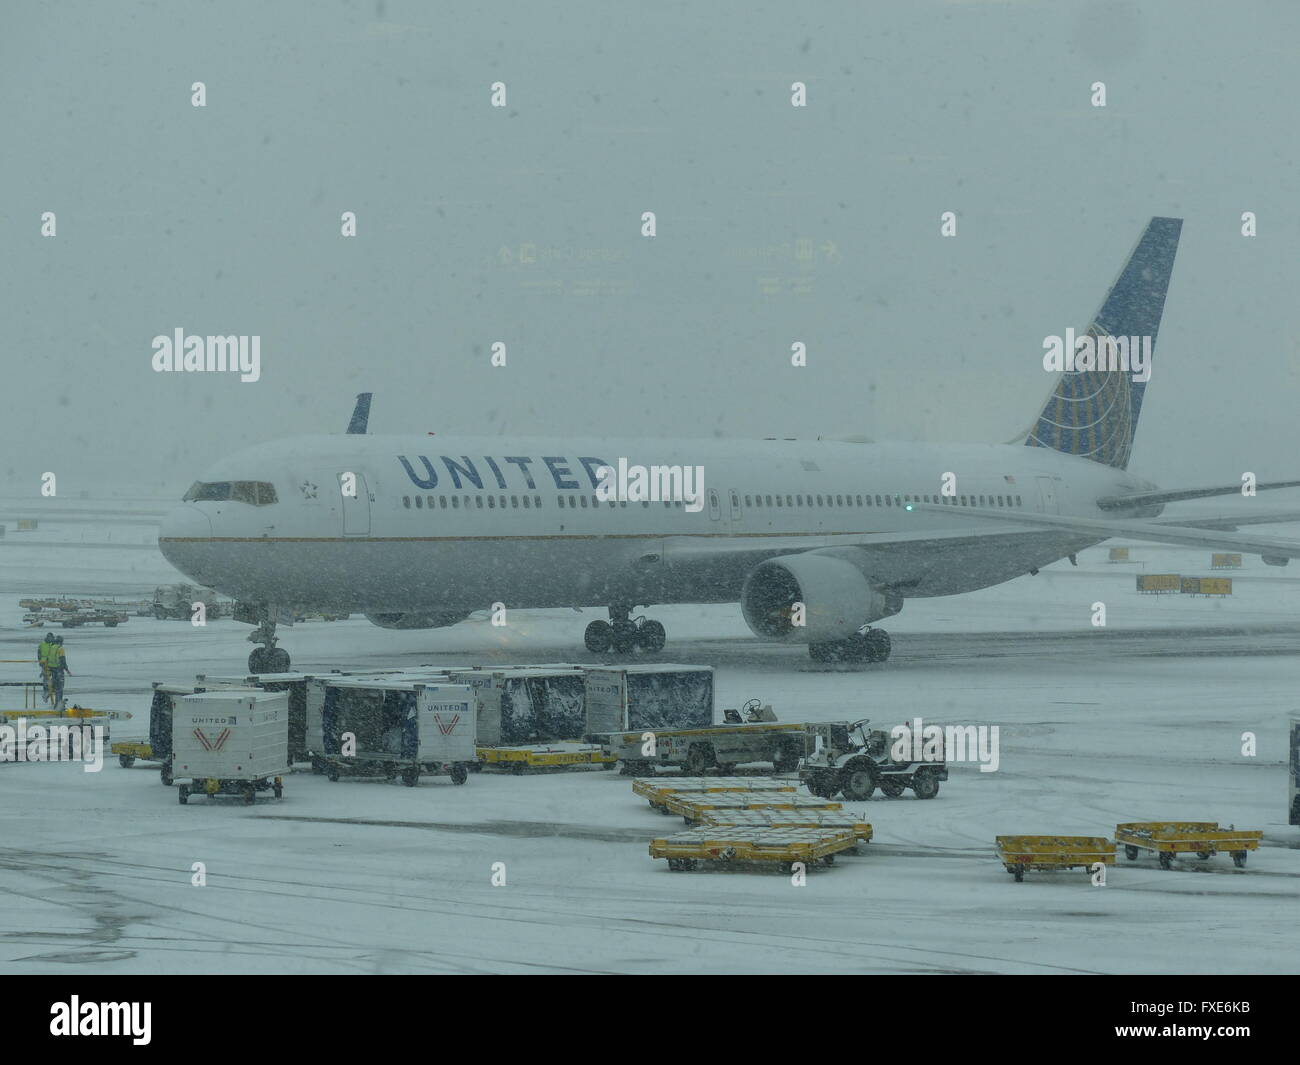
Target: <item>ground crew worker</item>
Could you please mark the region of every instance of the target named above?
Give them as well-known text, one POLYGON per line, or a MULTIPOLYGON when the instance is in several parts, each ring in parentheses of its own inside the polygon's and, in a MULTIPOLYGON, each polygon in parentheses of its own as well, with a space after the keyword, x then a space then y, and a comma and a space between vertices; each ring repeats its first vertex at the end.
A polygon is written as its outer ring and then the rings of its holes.
POLYGON ((52 632, 47 632, 44 638, 38 646, 37 658, 42 680, 44 694, 47 702, 53 702, 51 666, 56 646, 55 637, 52 632))
POLYGON ((71 672, 68 666, 61 636, 56 635, 51 667, 52 684, 54 689, 56 710, 62 708, 65 675, 71 672))

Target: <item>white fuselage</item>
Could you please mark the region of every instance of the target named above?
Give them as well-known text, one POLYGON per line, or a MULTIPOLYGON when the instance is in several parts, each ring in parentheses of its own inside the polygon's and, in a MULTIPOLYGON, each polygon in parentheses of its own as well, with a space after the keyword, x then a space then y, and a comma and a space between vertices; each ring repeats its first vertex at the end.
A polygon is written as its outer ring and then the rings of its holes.
POLYGON ((339 435, 297 438, 247 449, 217 463, 202 484, 255 482, 274 486, 274 500, 201 499, 178 506, 165 520, 159 547, 191 579, 241 600, 336 611, 464 613, 502 603, 511 608, 737 601, 747 573, 765 559, 824 547, 860 545, 874 585, 904 598, 955 594, 1003 582, 1097 542, 1069 532, 991 523, 963 512, 963 506, 1101 518, 1096 498, 1152 487, 1129 473, 1041 448, 977 445, 880 444, 785 440, 743 441, 588 440, 537 438, 339 435), (598 466, 622 459, 633 465, 703 467, 703 498, 698 513, 676 503, 597 500, 598 466), (938 507, 946 473, 955 475, 955 502, 938 507))

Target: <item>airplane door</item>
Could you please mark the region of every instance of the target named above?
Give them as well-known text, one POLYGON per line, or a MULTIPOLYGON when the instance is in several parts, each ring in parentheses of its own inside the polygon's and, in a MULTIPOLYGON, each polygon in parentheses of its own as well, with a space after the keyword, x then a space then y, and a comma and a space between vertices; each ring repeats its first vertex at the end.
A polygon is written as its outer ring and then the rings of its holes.
POLYGON ((347 472, 339 474, 338 478, 342 499, 343 521, 343 532, 345 536, 368 536, 370 532, 370 496, 364 476, 360 473, 347 472), (346 485, 345 478, 355 476, 355 496, 344 492, 346 485))
POLYGON ((1043 512, 1049 514, 1059 513, 1059 506, 1055 486, 1055 478, 1048 476, 1038 476, 1037 480, 1042 504, 1043 512))
POLYGON ((709 489, 707 494, 709 513, 711 520, 716 521, 720 519, 721 513, 720 503, 717 491, 714 489, 709 489))
POLYGON ((735 490, 731 489, 728 493, 730 507, 729 514, 732 525, 737 526, 740 524, 742 515, 739 496, 735 490))

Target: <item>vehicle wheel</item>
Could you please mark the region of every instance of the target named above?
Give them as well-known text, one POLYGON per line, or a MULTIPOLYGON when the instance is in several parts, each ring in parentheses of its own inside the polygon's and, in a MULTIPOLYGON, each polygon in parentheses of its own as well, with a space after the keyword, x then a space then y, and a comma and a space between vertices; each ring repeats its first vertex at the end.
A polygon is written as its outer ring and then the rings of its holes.
POLYGON ((912 788, 916 798, 924 800, 932 799, 938 794, 940 782, 934 773, 923 770, 912 775, 912 788))
POLYGON ((864 801, 870 799, 875 790, 876 784, 874 773, 868 762, 858 761, 849 764, 842 770, 839 783, 845 797, 852 801, 864 801))
POLYGON ((178 800, 180 804, 185 805, 187 804, 189 795, 189 787, 185 785, 181 785, 178 789, 178 800))
POLYGON ((706 743, 696 743, 689 748, 685 762, 685 771, 691 775, 701 775, 709 768, 715 764, 714 753, 711 745, 706 743))
POLYGON ((169 765, 164 764, 160 771, 160 777, 162 785, 170 787, 175 782, 169 765))
POLYGON ((1197 852, 1197 856, 1201 861, 1208 860, 1212 857, 1212 852, 1206 851, 1197 852))
POLYGON ((106 628, 110 628, 118 626, 118 621, 105 621, 104 624, 106 628))
POLYGON ((790 744, 783 744, 778 746, 773 759, 774 769, 780 773, 786 773, 793 772, 798 766, 801 754, 797 746, 790 744))
POLYGON ((615 654, 624 655, 631 653, 637 643, 637 628, 629 621, 615 623, 612 627, 611 646, 615 654))
POLYGON ((128 755, 119 755, 119 763, 122 769, 128 769, 132 767, 135 761, 135 757, 128 755))
POLYGON ((1171 869, 1173 864, 1173 856, 1170 852, 1160 851, 1158 854, 1158 859, 1159 867, 1164 870, 1171 869))
POLYGON ((668 867, 670 871, 680 871, 681 867, 678 859, 672 858, 668 858, 668 867))
POLYGON ((340 774, 338 768, 331 767, 326 771, 327 779, 331 782, 338 782, 340 774))
POLYGON ((835 863, 835 854, 829 854, 822 857, 821 861, 824 866, 833 866, 835 863))
POLYGON ((885 780, 881 780, 880 787, 883 795, 889 798, 896 798, 901 796, 905 790, 905 786, 897 781, 885 780))
POLYGON ((271 649, 267 657, 268 667, 266 671, 276 673, 290 672, 291 661, 290 654, 283 648, 277 647, 271 649))
POLYGON ((613 635, 613 628, 608 622, 600 620, 590 622, 584 631, 584 643, 588 651, 597 654, 607 653, 612 645, 613 635))
POLYGON ((248 668, 250 673, 254 674, 258 674, 270 671, 267 665, 267 657, 268 649, 263 647, 256 647, 250 653, 248 659, 248 668))
POLYGON ((809 775, 805 783, 809 792, 814 796, 826 799, 832 799, 838 791, 835 775, 831 772, 819 772, 809 775))
POLYGON ((658 653, 663 650, 666 643, 666 631, 663 625, 657 621, 647 619, 640 627, 637 634, 637 642, 641 649, 648 653, 658 653))
POLYGON ((1024 867, 1017 865, 1013 871, 1013 875, 1016 882, 1022 882, 1024 878, 1024 867))
POLYGON ((602 771, 611 771, 616 767, 617 763, 613 761, 603 761, 600 763, 602 771))
POLYGON ((410 768, 402 770, 402 781, 405 786, 410 787, 414 787, 417 785, 420 773, 419 768, 410 768))
POLYGON ((454 785, 462 785, 466 783, 469 773, 465 765, 457 763, 452 766, 450 772, 450 776, 451 780, 454 785))
POLYGON ((1125 854, 1127 859, 1131 861, 1137 860, 1139 853, 1139 848, 1131 845, 1125 845, 1125 854))
POLYGON ((1239 868, 1246 866, 1248 852, 1243 850, 1231 852, 1231 856, 1235 866, 1239 868))

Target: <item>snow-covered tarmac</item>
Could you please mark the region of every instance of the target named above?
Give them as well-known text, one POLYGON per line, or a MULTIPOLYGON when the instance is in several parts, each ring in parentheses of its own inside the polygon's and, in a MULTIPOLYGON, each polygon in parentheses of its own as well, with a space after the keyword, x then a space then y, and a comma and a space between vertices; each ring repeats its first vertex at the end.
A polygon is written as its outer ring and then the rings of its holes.
MULTIPOLYGON (((1207 553, 1133 545, 1134 565, 1108 565, 1104 549, 989 591, 947 600, 913 601, 886 625, 895 640, 891 662, 859 671, 818 671, 800 649, 755 643, 734 607, 652 609, 669 630, 665 659, 715 665, 720 708, 758 696, 787 720, 872 719, 883 726, 907 719, 999 725, 1002 763, 994 774, 958 765, 934 802, 881 798, 855 805, 875 827, 875 842, 794 887, 788 874, 715 869, 673 874, 646 854, 647 841, 681 825, 652 811, 620 774, 592 771, 518 777, 482 772, 461 788, 435 777, 416 787, 294 773, 281 801, 179 803, 146 765, 87 774, 73 764, 0 764, 0 970, 13 973, 84 972, 1206 972, 1292 971, 1300 932, 1300 829, 1286 825, 1285 714, 1300 703, 1300 579, 1248 557, 1230 600, 1135 594, 1135 572, 1209 574, 1207 553), (1161 871, 1152 858, 1116 864, 1101 888, 1080 871, 1010 878, 991 854, 998 833, 1111 834, 1117 821, 1208 820, 1265 830, 1263 845, 1240 871, 1223 855, 1161 871), (1090 624, 1095 601, 1108 607, 1104 631, 1090 624), (191 886, 194 862, 205 863, 208 886, 191 886), (1245 732, 1259 737, 1256 756, 1242 756, 1245 732), (506 885, 492 885, 494 863, 504 863, 506 885)), ((32 659, 40 633, 21 626, 17 598, 42 591, 146 596, 155 584, 182 579, 155 553, 148 506, 122 507, 125 516, 89 506, 0 542, 0 659, 32 659)), ((580 646, 589 611, 514 612, 504 630, 476 618, 442 631, 383 631, 361 620, 300 625, 280 633, 299 670, 426 663, 594 661, 580 646)), ((68 630, 69 695, 83 705, 133 712, 112 739, 146 734, 150 681, 243 672, 248 627, 221 620, 203 628, 136 617, 120 628, 68 630)), ((31 667, 0 664, 0 679, 28 679, 31 667)))

